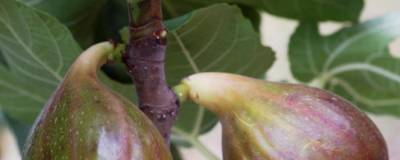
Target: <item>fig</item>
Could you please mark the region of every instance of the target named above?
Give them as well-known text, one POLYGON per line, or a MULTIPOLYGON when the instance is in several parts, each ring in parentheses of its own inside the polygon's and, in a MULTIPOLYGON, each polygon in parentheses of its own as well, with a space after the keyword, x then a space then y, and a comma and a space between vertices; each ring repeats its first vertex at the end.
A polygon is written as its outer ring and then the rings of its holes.
POLYGON ((152 123, 139 109, 126 99, 109 89, 97 80, 96 72, 112 55, 114 48, 113 44, 108 42, 103 42, 93 46, 81 54, 70 68, 61 84, 57 88, 37 119, 31 132, 24 150, 24 159, 31 160, 92 160, 96 159, 109 160, 172 160, 171 155, 162 137, 152 123))
POLYGON ((385 141, 374 123, 363 113, 346 100, 327 91, 302 85, 269 82, 232 74, 222 73, 200 73, 185 78, 178 87, 181 95, 187 95, 189 99, 210 110, 217 115, 222 124, 223 132, 223 156, 225 160, 326 160, 388 160, 388 153, 385 141))

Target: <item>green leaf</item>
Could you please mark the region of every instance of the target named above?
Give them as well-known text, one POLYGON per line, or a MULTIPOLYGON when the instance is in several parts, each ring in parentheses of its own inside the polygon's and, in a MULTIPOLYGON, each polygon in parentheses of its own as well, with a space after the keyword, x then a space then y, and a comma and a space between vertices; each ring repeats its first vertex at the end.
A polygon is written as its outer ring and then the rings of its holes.
POLYGON ((28 121, 32 121, 55 88, 62 79, 63 75, 80 51, 79 46, 76 44, 69 31, 55 19, 43 13, 30 8, 18 2, 11 0, 0 0, 0 38, 0 48, 3 52, 3 56, 5 57, 10 68, 9 70, 0 65, 0 75, 3 75, 0 79, 0 104, 5 112, 10 114, 10 116, 28 121))
POLYGON ((244 16, 249 19, 252 23, 255 30, 258 31, 259 31, 261 23, 262 17, 261 19, 261 14, 254 8, 244 5, 238 5, 240 8, 244 16))
POLYGON ((165 24, 168 30, 174 30, 178 29, 181 25, 187 22, 188 20, 192 15, 193 14, 189 13, 179 17, 165 21, 165 24))
POLYGON ((7 122, 4 115, 2 111, 0 109, 0 131, 3 131, 1 130, 8 126, 7 122))
MULTIPOLYGON (((181 79, 193 73, 210 71, 221 72, 228 72, 246 75, 256 77, 262 77, 275 60, 273 51, 269 48, 261 45, 259 34, 253 28, 251 22, 243 17, 241 11, 238 7, 225 4, 219 4, 195 11, 185 17, 185 22, 179 21, 183 24, 174 27, 169 32, 168 38, 167 61, 167 73, 169 84, 175 84, 179 83, 181 79)), ((205 111, 203 107, 198 107, 191 103, 185 103, 181 108, 178 120, 175 126, 181 130, 194 134, 204 133, 211 129, 217 121, 214 115, 205 111)), ((171 23, 170 20, 167 24, 171 23)))
POLYGON ((128 19, 127 4, 126 0, 109 0, 106 6, 99 17, 99 21, 95 29, 96 31, 96 40, 99 41, 103 41, 112 38, 115 40, 119 39, 119 31, 124 27, 128 25, 128 19))
POLYGON ((310 81, 321 74, 322 70, 322 66, 326 63, 324 60, 328 57, 330 53, 326 53, 324 49, 324 42, 326 44, 319 32, 317 23, 309 22, 311 23, 303 22, 298 27, 294 34, 292 35, 289 46, 289 52, 291 67, 292 72, 296 78, 304 82, 310 81))
POLYGON ((174 160, 182 160, 182 158, 181 154, 178 149, 176 145, 172 144, 171 147, 171 153, 173 157, 174 160))
MULTIPOLYGON (((174 125, 174 126, 183 130, 189 133, 192 132, 192 133, 197 132, 196 134, 202 134, 206 133, 212 129, 216 124, 218 121, 215 115, 212 113, 203 109, 203 107, 198 107, 198 105, 194 103, 190 102, 186 102, 182 104, 181 103, 181 108, 180 108, 177 120, 174 125)), ((182 146, 187 146, 187 144, 183 142, 184 143, 177 143, 182 146)))
POLYGON ((40 86, 35 86, 28 83, 22 80, 17 76, 13 73, 7 70, 2 66, 0 66, 0 73, 2 76, 0 80, 0 107, 7 113, 12 117, 28 123, 32 122, 35 118, 39 112, 41 108, 46 101, 46 96, 50 96, 51 92, 47 85, 42 88, 41 90, 40 86))
POLYGON ((102 67, 102 71, 108 76, 113 79, 119 82, 126 84, 132 84, 132 80, 129 75, 128 75, 126 71, 126 67, 124 63, 120 62, 120 63, 107 64, 102 67))
MULTIPOLYGON (((128 24, 128 19, 127 4, 126 0, 110 0, 105 8, 99 17, 99 21, 96 26, 95 41, 103 41, 111 39, 118 41, 122 43, 128 43, 129 34, 119 34, 121 28, 126 27, 126 33, 129 33, 127 26, 128 24), (120 37, 120 35, 126 35, 126 37, 120 37)), ((123 83, 127 83, 131 84, 132 82, 130 76, 127 74, 125 66, 123 63, 118 63, 114 64, 108 64, 102 67, 102 69, 108 76, 117 81, 123 83)))
MULTIPOLYGON (((30 123, 33 121, 52 93, 62 80, 65 73, 81 51, 78 45, 67 28, 62 25, 58 20, 40 11, 31 8, 19 2, 12 0, 0 0, 0 48, 9 66, 9 69, 4 66, 0 66, 0 108, 11 117, 19 121, 30 123)), ((102 79, 107 85, 129 97, 131 99, 133 93, 133 88, 129 86, 116 83, 100 75, 102 79)))
POLYGON ((97 27, 96 23, 99 17, 99 13, 106 4, 107 0, 20 0, 30 6, 34 7, 43 11, 55 17, 68 27, 72 32, 74 36, 80 43, 84 47, 86 47, 93 43, 94 39, 94 34, 97 27))
POLYGON ((0 65, 8 66, 7 65, 7 64, 1 50, 0 51, 0 65))
POLYGON ((344 21, 357 21, 363 7, 363 0, 293 0, 200 0, 202 1, 194 0, 164 0, 163 3, 164 10, 166 15, 171 17, 175 17, 189 12, 195 9, 204 7, 212 4, 219 3, 233 3, 237 4, 246 5, 259 10, 266 11, 272 14, 284 17, 301 20, 306 20, 323 21, 327 20, 344 21))
POLYGON ((400 116, 400 60, 395 58, 389 53, 388 44, 395 38, 400 36, 400 11, 377 19, 343 29, 329 36, 321 36, 318 32, 317 23, 307 22, 302 22, 292 37, 290 42, 289 53, 292 71, 296 78, 302 81, 307 82, 312 81, 340 95, 345 97, 363 109, 372 112, 390 114, 400 116))

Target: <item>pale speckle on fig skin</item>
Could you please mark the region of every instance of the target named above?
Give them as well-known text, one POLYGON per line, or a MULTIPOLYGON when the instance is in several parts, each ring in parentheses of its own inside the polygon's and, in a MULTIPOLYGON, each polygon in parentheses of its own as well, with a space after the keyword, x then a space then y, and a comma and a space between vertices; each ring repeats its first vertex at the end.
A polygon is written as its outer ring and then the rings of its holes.
MULTIPOLYGON (((102 145, 110 147, 110 144, 118 144, 118 154, 109 154, 107 159, 131 159, 134 153, 137 156, 143 155, 138 159, 147 160, 168 160, 172 159, 170 154, 161 136, 151 124, 150 120, 146 119, 133 104, 117 95, 103 86, 94 78, 96 73, 86 74, 81 74, 84 72, 73 72, 69 71, 64 81, 58 88, 42 113, 31 134, 24 156, 26 160, 47 159, 101 159, 97 153, 100 149, 98 144, 103 138, 108 139, 110 143, 102 145), (156 148, 147 143, 142 143, 146 138, 149 141, 161 143, 156 148), (135 126, 138 122, 146 131, 145 133, 142 129, 126 126, 135 126), (101 128, 105 128, 106 137, 100 137, 101 128), (147 155, 140 153, 135 153, 139 151, 156 153, 147 155), (148 136, 149 132, 153 135, 148 136)), ((95 63, 88 63, 89 66, 94 66, 97 68, 85 70, 90 72, 94 72, 98 69, 95 63)), ((71 70, 77 69, 71 66, 71 70)))
POLYGON ((366 160, 387 160, 387 148, 382 136, 377 128, 369 118, 345 100, 325 91, 300 85, 267 82, 236 75, 221 73, 201 73, 190 76, 190 80, 184 79, 183 83, 189 87, 189 98, 217 114, 222 122, 224 141, 224 159, 228 160, 255 159, 261 156, 265 159, 278 160, 335 160, 339 159, 366 160))

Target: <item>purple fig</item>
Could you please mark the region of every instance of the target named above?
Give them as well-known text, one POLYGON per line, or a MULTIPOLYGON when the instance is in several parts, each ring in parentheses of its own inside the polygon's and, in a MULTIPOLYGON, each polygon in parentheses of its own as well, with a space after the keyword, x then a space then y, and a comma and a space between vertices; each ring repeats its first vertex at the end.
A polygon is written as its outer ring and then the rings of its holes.
POLYGON ((130 102, 121 96, 107 88, 98 81, 96 73, 100 66, 104 64, 111 55, 114 49, 113 44, 105 42, 93 46, 83 53, 70 68, 64 79, 44 108, 37 120, 33 128, 25 148, 24 155, 24 159, 31 160, 92 160, 96 159, 113 160, 172 160, 168 147, 164 144, 164 140, 157 130, 141 111, 130 102))
POLYGON ((183 86, 188 94, 188 98, 212 111, 217 114, 222 124, 223 130, 223 155, 225 160, 346 160, 388 160, 388 152, 384 139, 376 126, 366 115, 344 99, 326 91, 301 85, 268 82, 237 75, 221 73, 201 73, 190 76, 183 80, 183 86))

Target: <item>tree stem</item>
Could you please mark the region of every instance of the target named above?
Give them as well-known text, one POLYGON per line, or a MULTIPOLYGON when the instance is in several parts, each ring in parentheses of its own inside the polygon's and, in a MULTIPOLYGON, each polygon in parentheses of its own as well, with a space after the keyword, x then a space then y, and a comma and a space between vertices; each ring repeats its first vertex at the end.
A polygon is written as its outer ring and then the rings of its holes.
POLYGON ((169 87, 166 82, 164 64, 165 66, 166 40, 166 31, 162 22, 161 5, 161 0, 141 0, 133 4, 129 2, 130 23, 129 27, 130 31, 130 39, 125 52, 123 56, 123 60, 127 67, 130 75, 136 87, 136 89, 139 99, 139 107, 153 122, 165 139, 168 145, 170 142, 170 132, 177 115, 179 104, 178 98, 169 87), (132 16, 133 8, 138 9, 137 15, 132 16))

